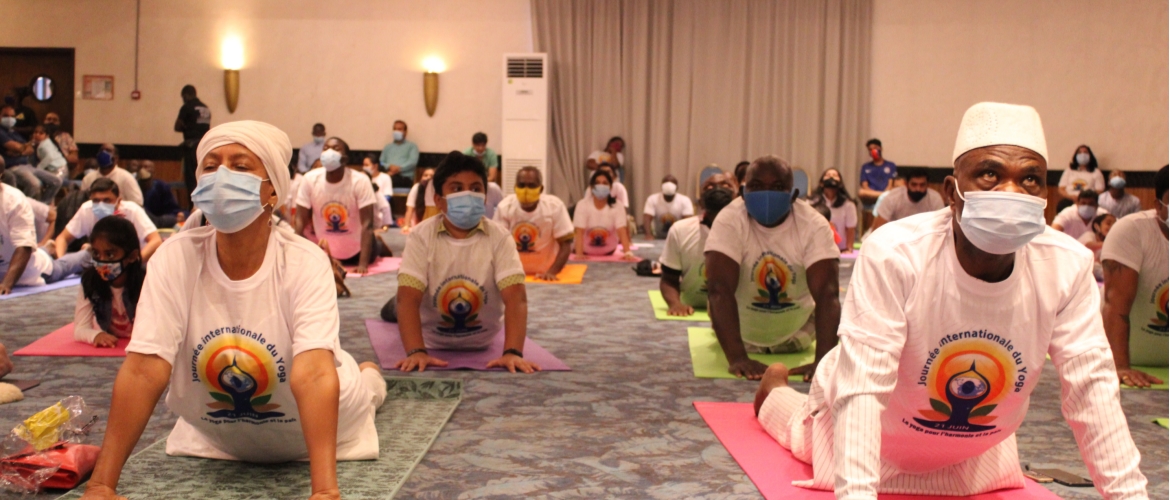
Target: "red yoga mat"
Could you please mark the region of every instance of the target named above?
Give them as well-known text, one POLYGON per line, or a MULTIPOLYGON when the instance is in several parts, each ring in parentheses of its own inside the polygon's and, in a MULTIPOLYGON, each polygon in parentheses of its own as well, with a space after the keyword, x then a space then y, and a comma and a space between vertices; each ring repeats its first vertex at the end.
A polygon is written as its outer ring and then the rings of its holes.
MULTIPOLYGON (((694 402, 695 408, 727 450, 757 487, 766 500, 799 499, 834 500, 833 491, 810 490, 792 485, 792 481, 812 478, 812 466, 797 459, 770 436, 758 423, 751 403, 694 402)), ((950 499, 995 500, 1051 499, 1060 500, 1058 496, 1031 480, 1026 480, 1024 488, 997 491, 968 497, 941 497, 950 499)), ((931 497, 919 495, 879 494, 879 500, 923 500, 931 497)))
POLYGON ((119 338, 114 348, 99 348, 87 343, 74 340, 74 325, 71 323, 59 329, 14 352, 14 356, 61 356, 84 357, 126 357, 125 349, 131 339, 125 338, 119 338))
MULTIPOLYGON (((368 272, 365 276, 369 276, 384 273, 398 271, 402 259, 397 257, 384 257, 377 260, 368 267, 368 272)), ((357 266, 346 266, 347 274, 347 278, 359 278, 363 276, 354 272, 357 266)))

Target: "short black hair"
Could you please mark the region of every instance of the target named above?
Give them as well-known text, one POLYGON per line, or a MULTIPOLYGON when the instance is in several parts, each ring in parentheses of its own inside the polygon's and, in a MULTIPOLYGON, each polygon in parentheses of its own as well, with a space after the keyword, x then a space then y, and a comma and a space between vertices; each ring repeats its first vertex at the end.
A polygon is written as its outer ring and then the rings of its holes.
POLYGON ((929 174, 926 169, 912 168, 903 169, 903 173, 904 177, 907 181, 917 178, 927 178, 929 181, 929 174))
POLYGON ((1084 189, 1078 194, 1077 199, 1078 201, 1082 199, 1090 199, 1096 202, 1099 198, 1099 194, 1095 190, 1091 189, 1084 189))
POLYGON ((734 174, 739 184, 743 183, 746 173, 747 168, 751 162, 747 161, 740 161, 736 166, 734 170, 734 174))
POLYGON ((192 84, 188 84, 181 88, 181 95, 187 95, 196 96, 197 94, 196 89, 192 84))
POLYGON ((486 190, 488 181, 486 168, 483 163, 477 158, 465 155, 458 151, 451 151, 439 164, 435 171, 432 182, 435 187, 435 192, 441 196, 443 193, 443 188, 447 179, 459 173, 470 171, 478 175, 483 182, 486 190))
POLYGON ((1161 201, 1168 189, 1168 184, 1170 184, 1170 165, 1165 165, 1155 174, 1155 192, 1157 200, 1161 201))
POLYGON ((1096 228, 1108 217, 1114 216, 1110 213, 1108 213, 1098 215, 1092 219, 1090 224, 1091 228, 1096 228))
POLYGON ((880 139, 876 138, 872 138, 866 142, 866 146, 867 148, 872 145, 875 145, 879 147, 879 148, 883 147, 881 142, 880 139))
POLYGON ((525 172, 529 172, 530 171, 535 173, 537 177, 539 182, 543 185, 543 175, 540 169, 534 166, 529 165, 521 168, 517 171, 516 178, 518 180, 520 175, 525 172))
POLYGON ((482 132, 478 132, 473 135, 472 140, 473 145, 484 144, 488 143, 488 138, 486 134, 482 132))
POLYGON ((406 122, 402 120, 395 120, 393 124, 391 125, 395 125, 399 123, 403 124, 404 128, 404 132, 408 130, 408 126, 406 122))
POLYGON ((120 196, 120 190, 117 184, 109 178, 101 177, 96 180, 92 183, 88 192, 87 193, 87 199, 90 194, 98 192, 111 192, 116 196, 120 196))
POLYGON ((318 129, 316 128, 320 128, 323 130, 325 129, 325 125, 322 123, 315 123, 312 128, 314 130, 318 129))

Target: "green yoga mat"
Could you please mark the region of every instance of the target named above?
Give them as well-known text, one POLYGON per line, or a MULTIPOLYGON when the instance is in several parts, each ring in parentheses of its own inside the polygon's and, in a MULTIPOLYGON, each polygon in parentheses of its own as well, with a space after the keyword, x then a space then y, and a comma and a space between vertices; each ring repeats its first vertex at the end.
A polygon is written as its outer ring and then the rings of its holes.
MULTIPOLYGON (((1170 389, 1170 384, 1166 383, 1170 380, 1170 368, 1165 367, 1132 366, 1133 369, 1152 375, 1163 381, 1163 383, 1151 385, 1148 389, 1156 389, 1165 390, 1170 389)), ((1123 385, 1122 388, 1129 389, 1138 390, 1139 388, 1123 385)))
POLYGON ((669 307, 659 290, 652 290, 648 292, 655 316, 659 320, 674 320, 698 322, 710 322, 710 318, 707 311, 696 309, 692 315, 688 316, 672 316, 668 314, 669 307))
MULTIPOLYGON (((342 498, 351 499, 392 498, 425 454, 459 403, 462 390, 461 380, 417 378, 387 378, 388 392, 385 404, 378 411, 375 421, 379 437, 380 458, 376 460, 338 462, 337 475, 342 498)), ((219 500, 267 498, 308 498, 311 492, 308 462, 263 465, 185 457, 170 457, 165 454, 165 438, 160 440, 128 459, 122 473, 118 493, 131 499, 192 498, 219 500)), ((58 499, 78 499, 86 489, 83 485, 58 499)))
POLYGON ((1157 424, 1165 428, 1170 428, 1170 418, 1158 418, 1153 421, 1157 424))
MULTIPOLYGON (((696 378, 708 378, 731 379, 738 378, 728 372, 729 363, 717 340, 714 330, 710 328, 693 327, 687 329, 694 374, 696 378)), ((810 363, 815 359, 815 343, 805 351, 788 354, 749 354, 750 358, 768 365, 778 362, 783 362, 789 369, 810 363)), ((790 376, 791 381, 802 381, 803 377, 799 375, 790 376)))

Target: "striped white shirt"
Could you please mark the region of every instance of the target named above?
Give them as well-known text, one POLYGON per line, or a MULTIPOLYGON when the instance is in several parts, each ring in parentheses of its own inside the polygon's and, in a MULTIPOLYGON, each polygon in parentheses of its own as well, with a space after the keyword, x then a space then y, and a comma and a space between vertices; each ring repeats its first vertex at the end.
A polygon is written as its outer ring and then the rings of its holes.
POLYGON ((812 464, 815 477, 798 485, 836 491, 838 498, 874 498, 877 493, 968 495, 1023 485, 1014 434, 1023 419, 1046 354, 1052 357, 1063 385, 1063 412, 1073 430, 1095 483, 1105 498, 1145 498, 1145 479, 1138 470, 1139 457, 1119 404, 1119 385, 1099 314, 1100 298, 1091 274, 1092 254, 1073 240, 1050 229, 1017 252, 1012 276, 998 283, 985 283, 966 274, 958 263, 953 244, 950 210, 944 209, 883 226, 865 245, 843 308, 839 345, 822 360, 807 399, 788 389, 770 396, 759 414, 763 427, 798 457, 812 464))

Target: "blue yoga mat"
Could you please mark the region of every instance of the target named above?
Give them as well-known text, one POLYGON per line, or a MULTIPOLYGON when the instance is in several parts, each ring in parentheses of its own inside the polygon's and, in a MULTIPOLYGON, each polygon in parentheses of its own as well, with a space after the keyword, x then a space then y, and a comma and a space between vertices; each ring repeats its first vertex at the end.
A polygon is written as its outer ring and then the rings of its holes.
POLYGON ((0 300, 4 300, 31 295, 47 292, 80 284, 80 277, 72 277, 50 284, 39 286, 26 287, 22 286, 15 287, 9 295, 0 295, 0 300))

